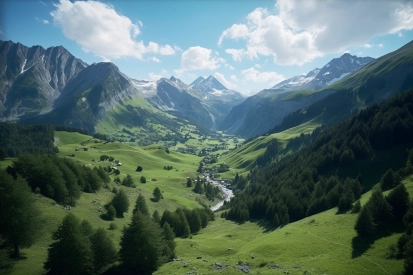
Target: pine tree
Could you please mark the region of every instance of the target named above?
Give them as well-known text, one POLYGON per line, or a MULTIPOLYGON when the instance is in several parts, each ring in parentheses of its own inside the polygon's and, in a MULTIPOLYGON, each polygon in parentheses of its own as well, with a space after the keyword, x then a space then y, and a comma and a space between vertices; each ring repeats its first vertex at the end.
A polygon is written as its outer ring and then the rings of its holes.
POLYGON ((370 212, 368 206, 364 206, 359 214, 355 225, 355 229, 359 236, 364 237, 366 237, 370 236, 374 234, 376 229, 376 225, 370 212))
POLYGON ((192 181, 188 176, 186 186, 188 187, 192 187, 192 181))
POLYGON ((53 239, 55 242, 51 244, 48 250, 48 258, 43 267, 47 270, 47 274, 88 274, 92 273, 92 252, 89 238, 83 234, 81 228, 79 220, 72 213, 68 213, 65 217, 57 229, 53 234, 53 239))
POLYGON ((409 194, 407 191, 406 187, 401 183, 396 187, 392 190, 386 198, 387 202, 392 206, 393 212, 392 210, 393 215, 396 219, 401 220, 406 213, 409 207, 409 194))
POLYGON ((163 247, 162 244, 162 229, 150 219, 139 211, 138 211, 133 215, 131 224, 123 229, 123 233, 120 244, 121 247, 119 253, 123 268, 123 274, 150 274, 156 270, 161 263, 161 256, 163 247))
POLYGON ((120 188, 119 192, 117 192, 112 200, 111 204, 112 204, 116 211, 116 215, 119 217, 123 217, 123 213, 128 211, 129 205, 129 200, 124 190, 120 188))
POLYGON ((176 244, 174 240, 175 236, 175 234, 170 226, 168 222, 165 222, 162 228, 163 228, 163 238, 164 244, 163 248, 162 255, 164 258, 163 262, 166 262, 171 259, 175 257, 175 250, 176 244))
POLYGON ((41 220, 42 219, 39 211, 35 204, 35 198, 25 180, 20 177, 14 179, 4 171, 0 171, 0 235, 8 240, 14 247, 14 255, 18 258, 20 255, 20 248, 29 247, 34 243, 41 233, 41 229, 42 225, 41 220))
POLYGON ((160 189, 157 187, 156 187, 153 192, 154 200, 156 202, 157 202, 162 198, 162 194, 160 189))
POLYGON ((102 273, 105 269, 105 268, 115 262, 117 258, 117 253, 114 245, 111 239, 108 235, 105 229, 99 228, 90 236, 91 248, 93 256, 93 267, 96 274, 102 273))
POLYGON ((142 194, 139 194, 135 204, 135 209, 134 207, 133 214, 134 214, 138 211, 139 211, 144 215, 149 217, 149 210, 144 197, 142 194))

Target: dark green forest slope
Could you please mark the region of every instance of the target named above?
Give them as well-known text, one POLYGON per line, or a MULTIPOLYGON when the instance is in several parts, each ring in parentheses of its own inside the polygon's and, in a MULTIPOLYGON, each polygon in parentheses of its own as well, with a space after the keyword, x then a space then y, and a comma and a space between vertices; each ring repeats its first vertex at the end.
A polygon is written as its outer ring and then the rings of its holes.
MULTIPOLYGON (((240 221, 265 218, 277 225, 286 224, 339 205, 341 203, 348 207, 365 191, 370 189, 388 169, 399 170, 396 174, 397 179, 411 172, 412 154, 409 154, 407 168, 399 169, 406 165, 407 149, 411 147, 413 135, 413 90, 409 90, 386 101, 372 106, 362 111, 356 116, 348 119, 336 126, 323 129, 316 140, 296 153, 288 156, 280 161, 269 164, 262 168, 254 168, 248 176, 249 183, 243 191, 236 195, 230 204, 231 210, 226 214, 228 218, 240 221)), ((246 178, 236 177, 233 183, 234 189, 239 189, 246 184, 246 178)))

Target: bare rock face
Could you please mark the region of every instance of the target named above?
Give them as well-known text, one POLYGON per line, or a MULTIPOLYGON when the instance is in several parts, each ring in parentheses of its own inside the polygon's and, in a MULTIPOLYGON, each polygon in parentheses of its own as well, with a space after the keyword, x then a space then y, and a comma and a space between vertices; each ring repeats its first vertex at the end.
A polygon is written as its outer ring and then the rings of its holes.
POLYGON ((39 114, 46 113, 51 110, 54 102, 59 96, 68 81, 87 66, 87 64, 71 55, 66 49, 60 46, 46 49, 40 46, 27 47, 19 43, 14 43, 10 41, 0 41, 0 120, 14 120, 39 114))

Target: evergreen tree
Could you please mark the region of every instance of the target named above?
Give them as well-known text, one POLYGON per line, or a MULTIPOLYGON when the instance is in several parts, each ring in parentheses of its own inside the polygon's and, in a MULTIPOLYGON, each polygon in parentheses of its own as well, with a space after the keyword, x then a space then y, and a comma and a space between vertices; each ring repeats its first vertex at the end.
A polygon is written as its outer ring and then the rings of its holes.
POLYGON ((127 176, 123 179, 122 184, 122 185, 130 187, 134 185, 134 181, 132 177, 130 176, 132 175, 127 174, 127 176))
POLYGON ((188 176, 186 184, 187 187, 192 187, 192 181, 188 176))
POLYGON ((202 185, 200 181, 196 181, 195 187, 194 187, 193 191, 198 194, 203 194, 204 191, 202 185))
POLYGON ((155 210, 153 213, 152 217, 154 221, 155 222, 159 224, 160 224, 161 218, 160 214, 159 214, 158 210, 155 210))
POLYGON ((92 273, 92 252, 89 238, 83 234, 81 228, 79 220, 72 213, 68 213, 65 217, 57 229, 53 234, 53 239, 55 242, 51 244, 48 250, 48 255, 47 260, 43 267, 47 270, 47 274, 88 274, 92 273))
POLYGON ((165 222, 162 228, 163 228, 163 236, 164 244, 163 248, 162 255, 164 258, 164 262, 166 262, 171 259, 175 257, 175 250, 176 244, 174 240, 175 236, 175 234, 170 226, 168 222, 165 222))
POLYGON ((352 208, 351 213, 359 213, 361 209, 361 205, 360 200, 357 200, 354 204, 352 208))
POLYGON ((30 247, 41 233, 41 220, 42 218, 38 209, 35 204, 35 198, 25 180, 20 177, 14 179, 4 171, 0 170, 0 235, 7 240, 7 242, 14 246, 14 255, 19 258, 20 254, 20 248, 30 247))
POLYGON ((106 206, 106 215, 109 220, 114 220, 116 216, 116 210, 113 206, 112 204, 106 206))
POLYGON ((119 253, 123 268, 123 274, 152 274, 162 262, 161 261, 161 256, 163 247, 162 244, 162 229, 150 219, 139 211, 138 211, 133 215, 131 224, 123 229, 123 233, 120 244, 121 247, 119 253))
POLYGON ((363 206, 359 214, 355 225, 355 229, 359 236, 366 237, 370 236, 374 234, 376 229, 376 225, 370 212, 368 206, 363 206))
POLYGON ((139 211, 144 215, 149 217, 149 210, 144 197, 142 194, 139 194, 135 204, 135 209, 134 207, 133 214, 134 214, 138 211, 139 211))
POLYGON ((380 185, 383 190, 388 190, 394 187, 395 185, 395 178, 394 173, 392 169, 390 169, 386 171, 386 172, 382 177, 380 181, 380 185))
POLYGON ((142 183, 146 183, 146 178, 143 176, 141 176, 140 181, 142 183))
POLYGON ((117 253, 114 245, 111 239, 108 235, 105 229, 99 228, 90 236, 91 248, 93 256, 93 267, 96 274, 101 274, 105 269, 107 267, 116 261, 117 257, 117 253))
POLYGON ((129 200, 124 190, 122 189, 120 189, 115 195, 111 202, 111 206, 112 204, 116 211, 116 215, 119 217, 123 217, 123 213, 128 211, 129 205, 129 200))
POLYGON ((392 190, 386 198, 387 202, 392 206, 392 210, 393 215, 396 219, 401 220, 406 213, 409 208, 409 194, 407 191, 406 187, 401 183, 396 187, 392 190))
POLYGON ((160 189, 157 187, 156 187, 153 192, 154 200, 156 202, 157 202, 162 198, 162 194, 160 189))

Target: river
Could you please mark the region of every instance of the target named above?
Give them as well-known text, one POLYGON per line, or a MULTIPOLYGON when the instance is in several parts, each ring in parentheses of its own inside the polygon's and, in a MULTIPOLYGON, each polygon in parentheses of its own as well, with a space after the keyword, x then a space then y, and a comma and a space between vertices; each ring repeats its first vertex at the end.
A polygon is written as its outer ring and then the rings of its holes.
POLYGON ((214 206, 211 207, 211 210, 214 211, 218 210, 224 203, 224 201, 230 201, 232 197, 234 197, 232 190, 229 189, 224 185, 218 181, 214 180, 211 180, 208 175, 206 178, 208 182, 209 182, 220 188, 223 193, 224 199, 218 203, 214 206))

